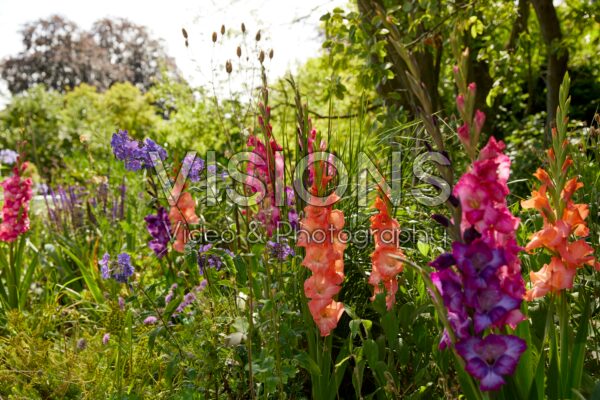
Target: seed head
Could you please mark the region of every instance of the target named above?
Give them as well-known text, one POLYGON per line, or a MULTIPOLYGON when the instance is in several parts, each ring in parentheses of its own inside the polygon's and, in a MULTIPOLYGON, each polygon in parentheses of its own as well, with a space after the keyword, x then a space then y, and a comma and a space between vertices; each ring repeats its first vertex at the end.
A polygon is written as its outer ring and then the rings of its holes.
POLYGON ((272 59, 274 55, 274 51, 272 48, 269 52, 269 59, 272 59))
POLYGON ((261 37, 261 34, 260 29, 256 34, 255 39, 257 42, 260 41, 261 37))
POLYGON ((225 66, 226 72, 229 74, 231 74, 232 70, 232 64, 230 60, 227 60, 225 66))
POLYGON ((222 25, 220 31, 222 35, 224 35, 226 30, 225 31, 225 27, 226 26, 222 25))
POLYGON ((241 29, 242 33, 245 33, 246 31, 246 27, 244 23, 241 24, 241 29))
POLYGON ((259 62, 262 64, 263 63, 265 58, 265 54, 263 50, 261 50, 259 54, 259 58, 258 56, 259 62))
POLYGON ((217 39, 217 33, 215 32, 213 32, 212 37, 212 42, 215 43, 216 43, 217 39))
POLYGON ((240 58, 242 53, 241 47, 239 45, 236 50, 237 57, 240 58))

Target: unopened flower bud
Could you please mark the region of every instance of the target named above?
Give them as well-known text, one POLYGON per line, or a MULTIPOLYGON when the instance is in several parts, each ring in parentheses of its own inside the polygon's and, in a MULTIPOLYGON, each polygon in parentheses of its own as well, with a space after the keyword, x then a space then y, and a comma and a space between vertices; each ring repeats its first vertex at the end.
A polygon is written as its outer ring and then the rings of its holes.
POLYGON ((457 132, 459 137, 462 142, 468 144, 470 141, 470 129, 468 123, 465 122, 462 126, 459 127, 457 132))
POLYGON ((458 111, 462 114, 464 112, 465 106, 465 100, 463 95, 461 94, 459 94, 456 98, 456 102, 458 111))
POLYGON ((449 227, 450 225, 450 221, 446 216, 439 214, 434 214, 430 216, 432 219, 441 225, 445 227, 449 227))
POLYGON ((482 129, 486 119, 486 114, 478 109, 477 109, 475 113, 474 122, 474 127, 476 134, 480 133, 482 129))
POLYGON ((453 207, 459 207, 460 205, 459 199, 455 196, 454 195, 450 195, 448 199, 448 200, 453 207))
POLYGON ((475 82, 471 82, 468 86, 468 90, 474 95, 476 91, 476 84, 475 82))

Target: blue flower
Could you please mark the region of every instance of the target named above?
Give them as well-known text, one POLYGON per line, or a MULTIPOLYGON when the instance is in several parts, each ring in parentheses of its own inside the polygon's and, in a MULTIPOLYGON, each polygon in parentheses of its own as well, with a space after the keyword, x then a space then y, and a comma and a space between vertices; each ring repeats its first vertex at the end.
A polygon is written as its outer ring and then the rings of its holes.
POLYGON ((122 253, 117 256, 117 262, 111 262, 109 253, 105 253, 102 259, 99 263, 101 267, 101 274, 103 279, 107 279, 111 278, 121 283, 128 283, 128 278, 132 276, 134 272, 134 268, 132 264, 130 255, 126 253, 122 253))
POLYGON ((129 136, 127 131, 119 131, 118 133, 114 133, 111 140, 111 146, 114 154, 117 159, 125 163, 125 168, 130 171, 137 171, 143 168, 152 168, 154 165, 150 153, 157 153, 160 159, 164 161, 167 157, 167 152, 159 145, 152 140, 146 138, 142 147, 140 143, 129 136))
POLYGON ((205 167, 205 163, 204 160, 196 156, 186 155, 183 161, 184 166, 189 167, 188 176, 191 181, 195 183, 200 181, 200 176, 203 171, 205 167))
POLYGON ((289 257, 295 255, 293 249, 288 245, 286 241, 279 242, 267 241, 267 247, 269 250, 271 257, 275 258, 280 261, 284 261, 289 257))
MULTIPOLYGON (((208 244, 204 245, 200 245, 198 251, 198 257, 197 257, 200 273, 204 275, 204 267, 213 268, 219 270, 222 268, 223 264, 221 257, 215 254, 206 254, 211 250, 213 246, 212 244, 208 244)), ((233 257, 233 253, 226 249, 215 248, 215 250, 220 250, 233 257)))

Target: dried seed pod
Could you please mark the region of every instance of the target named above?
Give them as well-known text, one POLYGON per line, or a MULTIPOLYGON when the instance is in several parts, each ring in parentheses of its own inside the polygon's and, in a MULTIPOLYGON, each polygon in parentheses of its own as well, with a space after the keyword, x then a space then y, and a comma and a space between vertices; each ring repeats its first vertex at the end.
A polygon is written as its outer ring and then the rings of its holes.
POLYGON ((269 52, 269 59, 272 59, 274 55, 274 51, 272 48, 269 52))
POLYGON ((245 33, 246 31, 246 27, 244 23, 241 24, 241 29, 242 33, 245 33))
POLYGON ((226 30, 225 31, 225 27, 226 26, 222 25, 220 31, 222 35, 224 35, 226 30))
POLYGON ((261 37, 261 34, 260 29, 256 34, 255 39, 257 42, 260 41, 261 37))
POLYGON ((215 32, 213 32, 212 37, 212 42, 215 43, 216 43, 217 39, 217 33, 215 32))
POLYGON ((187 48, 189 45, 187 38, 185 41, 185 47, 187 48))
POLYGON ((187 39, 188 39, 188 34, 185 28, 182 28, 182 33, 184 38, 187 39))
POLYGON ((240 58, 242 53, 241 47, 239 45, 236 50, 236 54, 238 58, 240 58))
POLYGON ((259 61, 262 64, 263 63, 265 58, 265 54, 263 50, 261 50, 258 57, 259 61))
POLYGON ((230 74, 232 73, 232 64, 230 60, 227 60, 225 66, 226 71, 229 75, 230 74))

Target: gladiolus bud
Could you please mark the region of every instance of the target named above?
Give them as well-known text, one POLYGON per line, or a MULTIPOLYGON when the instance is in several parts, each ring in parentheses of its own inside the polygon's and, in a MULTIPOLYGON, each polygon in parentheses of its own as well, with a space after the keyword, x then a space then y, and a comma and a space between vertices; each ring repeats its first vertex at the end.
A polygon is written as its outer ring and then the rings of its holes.
POLYGON ((482 129, 486 119, 486 114, 478 109, 475 113, 474 122, 474 126, 476 134, 480 133, 482 129))
POLYGON ((450 222, 448 218, 446 216, 439 214, 435 214, 431 215, 431 217, 432 219, 441 225, 445 227, 449 227, 450 226, 450 222))
POLYGON ((465 122, 462 126, 459 127, 457 132, 459 137, 461 141, 467 144, 469 143, 470 139, 470 129, 468 123, 465 122))
POLYGON ((476 84, 475 82, 471 82, 468 86, 469 91, 474 95, 476 91, 476 84))
POLYGON ((462 114, 464 112, 465 108, 465 100, 463 95, 461 94, 459 94, 456 98, 456 102, 458 111, 462 114))

